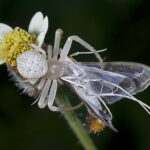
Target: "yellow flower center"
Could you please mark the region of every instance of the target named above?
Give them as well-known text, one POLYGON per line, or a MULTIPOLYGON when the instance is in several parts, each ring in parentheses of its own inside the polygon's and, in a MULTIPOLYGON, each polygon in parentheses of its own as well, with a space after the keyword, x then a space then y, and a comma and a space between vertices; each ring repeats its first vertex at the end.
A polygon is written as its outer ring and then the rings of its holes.
POLYGON ((35 43, 36 39, 36 36, 35 35, 31 35, 27 32, 24 30, 17 27, 16 28, 5 35, 4 35, 3 39, 0 44, 0 54, 2 61, 3 61, 12 65, 12 66, 16 66, 16 61, 17 57, 21 55, 23 52, 33 49, 32 47, 27 44, 34 43, 35 43))

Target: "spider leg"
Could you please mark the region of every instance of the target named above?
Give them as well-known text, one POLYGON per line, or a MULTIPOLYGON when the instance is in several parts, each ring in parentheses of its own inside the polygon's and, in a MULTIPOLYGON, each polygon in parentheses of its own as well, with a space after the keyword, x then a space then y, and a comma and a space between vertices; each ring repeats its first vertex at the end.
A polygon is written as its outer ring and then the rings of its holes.
POLYGON ((75 36, 70 36, 67 40, 64 46, 62 52, 61 50, 60 60, 64 60, 67 56, 71 47, 73 41, 75 41, 79 43, 86 48, 95 54, 95 55, 98 59, 100 63, 102 69, 103 67, 103 60, 102 59, 96 50, 90 45, 79 37, 74 35, 75 36))
POLYGON ((82 103, 81 103, 73 107, 57 107, 53 105, 54 103, 55 98, 57 89, 57 80, 53 80, 53 81, 50 91, 48 98, 48 106, 51 111, 71 111, 79 108, 84 104, 82 103))
POLYGON ((47 103, 45 101, 47 97, 50 87, 51 83, 51 81, 52 80, 48 79, 47 80, 42 91, 41 95, 39 99, 38 105, 40 108, 44 108, 45 107, 47 103))
POLYGON ((61 112, 66 111, 72 111, 80 108, 83 104, 83 102, 80 103, 74 106, 66 107, 57 107, 58 112, 59 111, 63 111, 61 112))
MULTIPOLYGON (((43 88, 45 84, 46 80, 45 77, 43 80, 42 78, 37 87, 37 89, 40 91, 44 91, 43 90, 43 88)), ((40 96, 41 98, 41 93, 43 92, 40 92, 39 96, 38 97, 31 105, 33 105, 38 101, 39 101, 40 96)))
MULTIPOLYGON (((76 52, 68 56, 72 59, 72 61, 77 64, 79 63, 73 58, 73 57, 84 54, 93 54, 95 52, 76 52)), ((97 53, 103 52, 107 50, 108 49, 101 49, 103 50, 98 50, 97 53)))
POLYGON ((49 58, 47 59, 52 58, 52 46, 50 45, 48 45, 47 52, 47 58, 49 58))
MULTIPOLYGON (((43 87, 44 85, 44 87, 40 96, 39 103, 38 101, 38 105, 40 108, 44 108, 45 107, 47 103, 45 102, 48 94, 50 88, 50 91, 50 95, 51 95, 50 97, 52 101, 51 100, 52 104, 54 101, 57 89, 57 83, 56 79, 55 81, 53 81, 51 88, 50 87, 51 83, 51 80, 48 79, 45 84, 45 80, 47 79, 43 79, 42 81, 41 79, 41 83, 38 86, 39 89, 43 87)), ((52 51, 52 47, 53 46, 49 45, 47 50, 48 56, 48 58, 52 58, 52 52, 53 52, 53 58, 56 59, 57 59, 59 50, 59 46, 62 33, 62 30, 60 29, 59 28, 56 32, 55 36, 55 40, 54 47, 53 51, 52 51)), ((29 45, 36 49, 40 51, 41 53, 42 51, 43 50, 39 47, 33 44, 29 45)))
MULTIPOLYGON (((93 54, 95 52, 76 52, 70 55, 71 57, 80 55, 84 54, 82 55, 87 54, 93 54)), ((98 50, 97 49, 97 53, 99 53, 104 52, 108 49, 104 48, 106 49, 98 50)))
POLYGON ((59 49, 61 48, 59 48, 61 37, 63 33, 62 29, 57 29, 55 33, 55 38, 53 52, 53 59, 57 59, 59 53, 59 49))
POLYGON ((55 98, 57 90, 57 80, 53 80, 52 83, 49 94, 48 99, 48 105, 49 109, 53 111, 57 111, 57 108, 54 106, 53 105, 55 98))
POLYGON ((46 58, 46 52, 40 47, 36 45, 31 43, 32 44, 27 44, 30 46, 34 48, 35 50, 39 52, 46 58))
POLYGON ((37 88, 39 90, 41 90, 43 88, 46 81, 46 79, 44 78, 42 79, 41 80, 38 85, 37 88))

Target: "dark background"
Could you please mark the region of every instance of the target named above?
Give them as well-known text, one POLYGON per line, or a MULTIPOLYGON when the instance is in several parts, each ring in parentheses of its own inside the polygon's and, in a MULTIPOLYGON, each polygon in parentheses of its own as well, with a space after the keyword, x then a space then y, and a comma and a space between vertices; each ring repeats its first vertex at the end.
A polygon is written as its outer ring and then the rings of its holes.
MULTIPOLYGON (((0 0, 0 21, 10 25, 14 27, 18 26, 27 29, 29 21, 34 13, 38 11, 43 11, 44 15, 48 15, 50 25, 46 40, 49 43, 53 44, 54 35, 56 28, 62 28, 64 31, 62 42, 63 45, 68 36, 73 35, 78 35, 97 49, 108 48, 108 51, 102 54, 106 61, 134 61, 150 65, 150 43, 149 39, 150 35, 150 4, 148 0, 67 0, 15 0, 0 0)), ((20 93, 14 85, 9 79, 6 67, 3 64, 0 68, 0 150, 7 150, 11 149, 20 150, 70 150, 81 150, 83 149, 72 131, 60 113, 55 113, 50 111, 46 108, 42 110, 38 108, 37 104, 31 106, 30 104, 35 100, 25 95, 20 95, 20 93)), ((113 123, 119 132, 115 133, 107 127, 99 136, 91 134, 92 138, 99 150, 110 150, 114 149, 129 150, 150 150, 150 117, 137 103, 125 99, 110 106, 110 108, 114 116, 113 123)), ((150 105, 150 88, 136 96, 150 105)), ((71 101, 79 101, 77 97, 70 93, 70 89, 60 87, 65 90, 64 94, 68 96, 71 101)), ((75 58, 80 61, 96 61, 94 56, 82 56, 75 58)), ((77 44, 73 44, 71 53, 84 49, 77 44)), ((77 111, 77 115, 81 118, 83 123, 85 117, 82 113, 82 109, 77 111)))

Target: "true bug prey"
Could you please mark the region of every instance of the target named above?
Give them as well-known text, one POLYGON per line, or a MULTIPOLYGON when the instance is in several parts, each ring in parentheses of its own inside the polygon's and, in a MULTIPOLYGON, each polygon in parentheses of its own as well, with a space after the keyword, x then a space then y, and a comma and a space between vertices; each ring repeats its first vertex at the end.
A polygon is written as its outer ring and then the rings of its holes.
MULTIPOLYGON (((41 108, 48 106, 50 110, 55 111, 70 111, 81 107, 83 103, 86 106, 89 113, 94 119, 90 129, 95 132, 96 132, 107 126, 116 131, 112 124, 112 114, 106 104, 111 104, 123 98, 127 98, 137 102, 149 113, 150 107, 141 101, 132 96, 142 91, 148 87, 150 83, 150 69, 148 66, 137 63, 127 62, 103 62, 100 56, 96 50, 90 45, 79 37, 77 36, 70 36, 67 40, 62 48, 59 47, 62 34, 62 30, 60 29, 56 30, 54 44, 54 46, 49 45, 47 46, 42 46, 46 32, 43 27, 48 27, 48 20, 44 21, 42 13, 38 12, 34 16, 30 24, 30 31, 35 26, 37 30, 37 24, 34 23, 34 21, 43 20, 42 28, 40 26, 40 36, 36 37, 34 42, 23 43, 29 48, 22 52, 13 60, 14 64, 8 62, 9 59, 2 59, 2 62, 6 62, 8 67, 15 79, 19 87, 23 89, 29 96, 38 95, 38 106, 41 108), (76 106, 72 107, 57 107, 53 105, 57 91, 57 87, 58 83, 64 83, 72 87, 76 94, 80 97, 82 102, 76 106), (77 62, 71 57, 78 54, 88 54, 93 53, 97 57, 98 61, 97 63, 91 63, 77 62), (77 42, 91 52, 78 52, 70 56, 68 55, 73 41, 77 42)), ((34 39, 33 35, 29 36, 29 37, 34 39)), ((1 44, 4 44, 3 38, 1 44)))

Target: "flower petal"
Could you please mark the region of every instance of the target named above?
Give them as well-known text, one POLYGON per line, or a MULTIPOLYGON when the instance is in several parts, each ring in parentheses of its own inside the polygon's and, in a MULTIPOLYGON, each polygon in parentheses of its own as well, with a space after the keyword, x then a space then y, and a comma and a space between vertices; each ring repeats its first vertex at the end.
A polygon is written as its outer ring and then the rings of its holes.
POLYGON ((11 27, 3 23, 0 23, 0 43, 2 41, 4 34, 6 34, 14 29, 11 28, 11 27))
POLYGON ((39 35, 41 31, 41 29, 43 22, 43 14, 41 12, 37 12, 32 18, 29 24, 28 32, 32 34, 34 34, 39 35))
POLYGON ((47 33, 49 24, 48 23, 48 17, 46 16, 43 21, 42 27, 41 28, 41 32, 44 32, 46 34, 47 33))
POLYGON ((38 36, 36 42, 39 47, 41 47, 44 41, 45 37, 46 34, 43 32, 41 32, 38 36))

